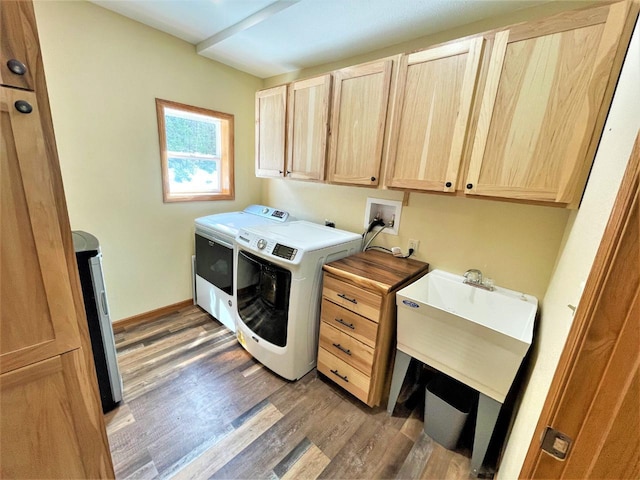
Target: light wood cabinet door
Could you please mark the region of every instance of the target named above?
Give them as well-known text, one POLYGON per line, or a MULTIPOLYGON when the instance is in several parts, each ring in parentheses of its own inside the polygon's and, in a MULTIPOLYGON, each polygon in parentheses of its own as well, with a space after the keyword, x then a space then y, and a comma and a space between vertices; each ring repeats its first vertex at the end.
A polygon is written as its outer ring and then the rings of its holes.
POLYGON ((331 84, 331 74, 292 83, 289 87, 288 104, 288 120, 287 161, 286 174, 288 178, 302 180, 324 180, 325 174, 325 162, 327 151, 327 141, 331 84))
POLYGON ((35 90, 35 80, 38 68, 41 68, 39 44, 32 2, 9 0, 0 3, 0 46, 0 84, 31 90, 35 90))
POLYGON ((339 70, 334 75, 334 87, 331 116, 330 142, 328 178, 329 182, 373 186, 378 185, 386 120, 393 60, 384 60, 339 70))
POLYGON ((79 349, 60 356, 56 356, 16 370, 0 375, 0 443, 2 450, 0 457, 0 471, 5 478, 114 478, 107 450, 102 442, 100 417, 102 413, 97 396, 93 394, 85 363, 79 349))
POLYGON ((256 136, 255 140, 256 158, 256 176, 263 177, 280 177, 284 176, 285 164, 286 107, 287 85, 260 91, 256 93, 255 113, 256 117, 256 136))
POLYGON ((589 145, 600 137, 603 120, 599 118, 605 92, 627 14, 628 4, 624 2, 580 11, 567 12, 548 19, 519 25, 495 35, 465 190, 467 194, 568 204, 579 201, 596 150, 589 145), (600 130, 595 132, 597 122, 600 130))
POLYGON ((4 87, 0 87, 0 108, 2 139, 0 147, 0 198, 1 202, 0 235, 1 239, 0 280, 1 297, 0 312, 0 374, 79 347, 80 342, 70 276, 64 250, 52 180, 35 93, 4 87), (18 106, 26 112, 31 109, 30 113, 20 113, 18 106))
POLYGON ((395 101, 395 116, 390 133, 390 146, 388 151, 386 185, 398 188, 455 192, 475 87, 484 39, 474 38, 402 56, 400 62, 395 101))

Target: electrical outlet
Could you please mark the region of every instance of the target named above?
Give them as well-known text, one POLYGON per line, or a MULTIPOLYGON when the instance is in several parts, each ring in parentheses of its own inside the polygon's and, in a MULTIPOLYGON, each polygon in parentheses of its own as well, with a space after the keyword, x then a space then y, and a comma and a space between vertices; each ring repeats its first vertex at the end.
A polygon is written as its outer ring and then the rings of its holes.
POLYGON ((413 249, 414 253, 417 252, 419 245, 420 241, 415 239, 409 239, 408 245, 408 249, 413 249))

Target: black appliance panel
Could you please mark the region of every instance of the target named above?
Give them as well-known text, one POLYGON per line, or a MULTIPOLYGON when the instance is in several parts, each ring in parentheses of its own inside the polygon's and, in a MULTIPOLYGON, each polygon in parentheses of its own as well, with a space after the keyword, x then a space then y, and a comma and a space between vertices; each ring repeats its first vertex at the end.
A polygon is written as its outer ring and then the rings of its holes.
POLYGON ((284 347, 287 343, 288 314, 291 285, 291 272, 272 263, 247 252, 240 251, 238 257, 238 270, 244 272, 247 278, 243 282, 243 287, 238 289, 237 295, 239 316, 246 326, 259 337, 277 346, 284 347))
POLYGON ((233 249, 219 242, 208 239, 196 233, 195 235, 196 261, 196 274, 203 278, 208 282, 229 295, 233 295, 233 249))

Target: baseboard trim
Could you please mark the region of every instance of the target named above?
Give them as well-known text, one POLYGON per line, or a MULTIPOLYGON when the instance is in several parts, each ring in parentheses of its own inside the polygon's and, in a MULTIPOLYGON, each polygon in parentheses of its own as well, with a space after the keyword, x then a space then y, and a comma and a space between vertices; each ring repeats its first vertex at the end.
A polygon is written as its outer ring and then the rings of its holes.
POLYGON ((188 299, 183 301, 179 302, 146 312, 113 322, 113 328, 114 332, 117 332, 131 326, 147 323, 186 307, 190 306, 194 304, 193 299, 188 299))

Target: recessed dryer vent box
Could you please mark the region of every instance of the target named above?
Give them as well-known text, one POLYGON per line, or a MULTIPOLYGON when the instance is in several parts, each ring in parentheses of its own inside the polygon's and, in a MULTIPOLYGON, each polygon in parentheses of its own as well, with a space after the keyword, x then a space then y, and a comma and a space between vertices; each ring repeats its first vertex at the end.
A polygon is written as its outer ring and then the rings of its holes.
MULTIPOLYGON (((371 198, 368 198, 367 201, 364 220, 364 229, 368 228, 369 224, 376 218, 381 218, 387 226, 382 233, 389 234, 398 235, 402 206, 402 202, 400 201, 371 198)), ((375 227, 375 231, 379 230, 382 227, 375 227)))

